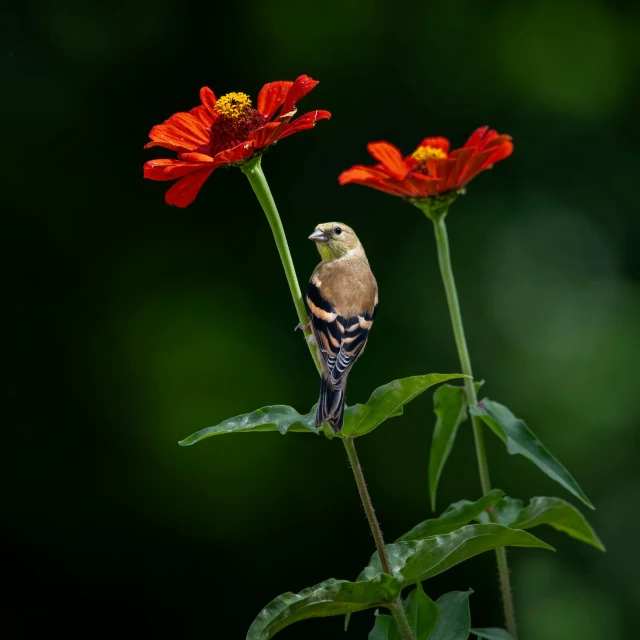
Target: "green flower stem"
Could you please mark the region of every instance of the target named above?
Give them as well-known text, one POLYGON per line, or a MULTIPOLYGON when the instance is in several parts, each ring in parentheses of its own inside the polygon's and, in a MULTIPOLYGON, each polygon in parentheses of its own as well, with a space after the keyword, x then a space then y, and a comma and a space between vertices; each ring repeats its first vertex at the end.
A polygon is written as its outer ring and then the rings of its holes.
MULTIPOLYGON (((261 205, 270 225, 283 266, 300 324, 303 328, 308 325, 309 321, 282 223, 274 200, 261 167, 261 156, 242 165, 242 171, 246 175, 257 198, 261 205)), ((342 438, 354 475, 358 489, 380 558, 382 567, 385 573, 393 575, 380 527, 375 514, 358 458, 353 438, 342 438)), ((390 606, 404 640, 414 640, 400 598, 390 606)), ((321 367, 316 350, 309 338, 313 334, 309 326, 304 332, 308 347, 319 374, 321 374, 321 367)))
MULTIPOLYGON (((452 268, 447 230, 445 220, 446 212, 431 217, 434 226, 440 270, 446 294, 456 345, 463 374, 471 377, 465 379, 465 386, 469 406, 477 405, 477 398, 470 358, 465 335, 457 291, 452 268)), ((508 632, 516 638, 516 629, 515 612, 510 582, 510 578, 505 549, 501 547, 496 550, 497 560, 505 618, 508 632)), ((479 474, 482 490, 484 495, 488 494, 491 490, 488 461, 484 441, 484 436, 480 420, 475 416, 471 416, 479 474)), ((490 518, 495 521, 494 514, 489 512, 490 518)))
POLYGON ((285 272, 286 277, 301 327, 307 327, 303 329, 309 351, 320 374, 321 370, 316 349, 311 342, 312 332, 302 295, 283 227, 276 205, 261 167, 261 155, 253 160, 244 164, 241 169, 246 175, 257 198, 261 205, 269 223, 285 272))

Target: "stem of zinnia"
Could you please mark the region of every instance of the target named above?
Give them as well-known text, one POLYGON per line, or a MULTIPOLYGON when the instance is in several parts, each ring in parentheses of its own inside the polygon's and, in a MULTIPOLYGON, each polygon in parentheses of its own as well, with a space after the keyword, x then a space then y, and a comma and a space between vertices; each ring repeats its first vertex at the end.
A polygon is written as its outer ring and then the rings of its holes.
MULTIPOLYGON (((282 223, 274 200, 261 167, 261 156, 242 165, 242 170, 247 177, 270 225, 285 272, 286 277, 301 326, 307 326, 309 321, 282 223)), ((393 575, 381 530, 375 514, 357 454, 353 438, 342 438, 353 472, 363 506, 372 532, 383 570, 387 575, 393 575)), ((404 640, 414 640, 400 598, 392 604, 391 610, 404 640)), ((313 333, 309 327, 304 332, 310 352, 319 374, 321 374, 321 367, 316 349, 308 338, 313 333)))
MULTIPOLYGON (((477 397, 474 383, 470 358, 465 335, 457 291, 451 261, 448 237, 445 219, 446 215, 446 210, 433 214, 433 210, 429 211, 425 208, 420 207, 433 222, 437 247, 440 270, 446 294, 456 344, 463 375, 471 376, 465 379, 465 387, 469 406, 477 405, 477 397)), ((515 613, 506 553, 504 547, 498 547, 496 553, 506 625, 509 632, 513 637, 517 639, 515 613)), ((481 421, 475 416, 471 416, 479 474, 482 489, 484 496, 491 491, 490 477, 481 421)), ((490 510, 489 517, 495 522, 495 515, 490 510)))

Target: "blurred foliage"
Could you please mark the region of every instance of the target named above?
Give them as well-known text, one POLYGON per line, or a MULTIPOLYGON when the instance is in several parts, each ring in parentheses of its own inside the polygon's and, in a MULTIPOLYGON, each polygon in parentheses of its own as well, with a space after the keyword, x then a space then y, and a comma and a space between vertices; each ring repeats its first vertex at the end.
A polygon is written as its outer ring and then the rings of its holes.
MULTIPOLYGON (((598 508, 588 517, 609 550, 605 555, 553 532, 544 537, 560 551, 552 556, 524 548, 510 551, 522 635, 532 640, 623 638, 635 633, 639 526, 628 510, 640 491, 640 407, 636 397, 640 345, 640 222, 635 185, 640 162, 637 44, 640 22, 637 2, 582 0, 419 3, 406 12, 397 2, 333 0, 320 4, 259 2, 225 3, 165 0, 108 3, 43 0, 9 6, 0 25, 5 153, 2 158, 7 289, 5 394, 7 445, 4 449, 3 552, 11 592, 3 605, 3 626, 32 639, 59 628, 69 637, 113 634, 126 627, 147 637, 208 635, 220 611, 232 626, 228 638, 240 637, 269 598, 327 579, 355 576, 374 548, 340 441, 270 434, 214 440, 183 450, 176 440, 228 417, 277 402, 305 409, 317 400, 318 379, 295 326, 296 318, 268 226, 243 175, 235 170, 215 172, 194 204, 183 212, 163 204, 164 185, 142 180, 142 162, 157 155, 142 148, 151 125, 196 104, 200 86, 208 84, 219 94, 239 89, 255 95, 264 82, 308 74, 322 82, 299 106, 330 109, 334 118, 269 150, 263 164, 286 228, 301 281, 307 278, 319 258, 306 237, 318 222, 337 217, 357 230, 379 281, 382 305, 367 351, 350 378, 349 402, 364 402, 374 388, 394 378, 458 368, 429 224, 414 207, 364 188, 337 186, 339 171, 367 159, 366 142, 386 138, 410 152, 425 135, 447 135, 457 147, 482 123, 514 135, 515 155, 476 180, 451 211, 449 229, 474 368, 489 394, 521 416, 576 477, 598 508), (412 347, 404 339, 410 320, 412 347)), ((434 417, 429 396, 408 406, 405 416, 358 442, 373 499, 389 541, 429 516, 427 463, 434 417)), ((475 627, 499 626, 501 617, 493 557, 487 553, 429 582, 429 597, 473 587, 472 622, 475 627)), ((493 484, 517 498, 551 494, 556 487, 532 465, 506 454, 493 437, 489 449, 493 484)), ((439 505, 480 495, 468 422, 439 483, 439 505)), ((337 636, 342 620, 333 617, 284 630, 281 638, 337 636)), ((351 637, 366 637, 372 617, 361 613, 352 619, 351 637)))

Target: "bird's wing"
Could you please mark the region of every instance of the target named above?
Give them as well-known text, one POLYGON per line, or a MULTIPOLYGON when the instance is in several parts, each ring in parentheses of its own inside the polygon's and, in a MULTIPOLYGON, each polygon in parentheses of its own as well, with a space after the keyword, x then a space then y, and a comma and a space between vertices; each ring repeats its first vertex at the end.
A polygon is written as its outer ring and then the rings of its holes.
POLYGON ((364 348, 375 316, 375 310, 370 314, 366 312, 347 318, 339 315, 333 306, 322 294, 320 290, 314 283, 310 282, 307 289, 307 301, 311 314, 312 326, 321 357, 329 374, 329 381, 333 387, 340 387, 342 382, 364 348))

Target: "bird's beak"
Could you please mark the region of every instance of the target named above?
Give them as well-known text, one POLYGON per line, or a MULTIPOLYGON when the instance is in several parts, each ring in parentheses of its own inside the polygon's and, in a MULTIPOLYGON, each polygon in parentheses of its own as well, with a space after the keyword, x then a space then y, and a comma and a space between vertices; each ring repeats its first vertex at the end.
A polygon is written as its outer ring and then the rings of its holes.
POLYGON ((324 232, 318 229, 317 228, 309 237, 309 239, 317 243, 322 243, 327 241, 327 237, 325 236, 324 232))

